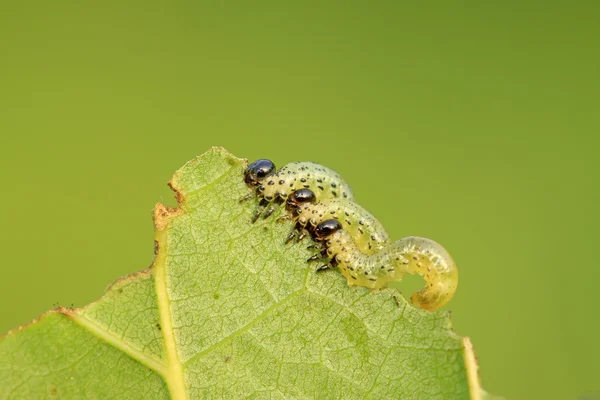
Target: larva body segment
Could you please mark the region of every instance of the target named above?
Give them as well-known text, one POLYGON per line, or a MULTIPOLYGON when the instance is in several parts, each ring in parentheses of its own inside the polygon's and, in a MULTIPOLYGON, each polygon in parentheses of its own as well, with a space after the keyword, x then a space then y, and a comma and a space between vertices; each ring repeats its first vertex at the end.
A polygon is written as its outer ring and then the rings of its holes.
POLYGON ((390 244, 389 236, 379 221, 365 209, 356 203, 343 199, 326 199, 316 203, 301 202, 299 198, 310 198, 310 195, 304 195, 309 189, 302 189, 291 195, 287 203, 291 214, 291 218, 296 220, 298 230, 305 229, 312 233, 318 224, 326 220, 333 219, 337 220, 341 223, 342 227, 352 238, 358 249, 365 254, 373 254, 390 244))
MULTIPOLYGON (((443 306, 449 302, 455 293, 458 282, 458 271, 452 258, 446 250, 439 244, 429 239, 417 237, 407 237, 390 244, 375 254, 365 254, 359 250, 351 234, 342 229, 340 224, 339 228, 330 228, 325 237, 321 236, 328 255, 346 278, 349 285, 363 286, 374 289, 384 288, 390 281, 401 281, 405 273, 416 274, 423 276, 426 286, 418 292, 413 293, 411 300, 414 305, 424 309, 433 310, 443 306)), ((315 232, 318 238, 321 225, 330 221, 325 221, 316 228, 315 232)))

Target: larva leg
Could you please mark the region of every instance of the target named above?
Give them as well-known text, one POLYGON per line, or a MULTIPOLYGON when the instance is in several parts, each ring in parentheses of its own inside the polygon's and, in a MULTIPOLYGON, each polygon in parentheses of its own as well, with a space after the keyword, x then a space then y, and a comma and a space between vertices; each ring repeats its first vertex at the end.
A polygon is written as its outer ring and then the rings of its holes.
POLYGON ((267 199, 261 197, 258 206, 254 215, 252 219, 252 223, 255 223, 260 217, 267 207, 271 205, 271 201, 267 199))
POLYGON ((296 236, 297 235, 297 231, 296 230, 292 230, 286 239, 285 243, 287 244, 291 242, 296 236))
POLYGON ((316 254, 307 259, 307 262, 310 262, 319 260, 323 259, 323 256, 319 253, 316 254))
POLYGON ((254 223, 257 221, 262 213, 263 209, 260 209, 256 211, 254 216, 253 217, 251 222, 254 223))
POLYGON ((309 235, 309 232, 305 229, 301 231, 298 237, 298 242, 301 242, 305 237, 309 235))
POLYGON ((325 249, 315 254, 309 258, 308 257, 307 262, 311 262, 321 260, 329 260, 329 257, 326 250, 325 249))
POLYGON ((246 201, 255 195, 251 192, 244 196, 239 200, 239 203, 242 203, 246 201))
POLYGON ((294 228, 290 233, 286 239, 285 243, 288 244, 294 240, 295 237, 297 240, 297 242, 301 242, 306 236, 310 235, 310 232, 309 232, 304 229, 298 229, 294 228))
POLYGON ((330 264, 325 264, 319 267, 318 267, 316 271, 319 272, 327 270, 332 268, 334 267, 330 264))
POLYGON ((267 210, 263 216, 263 219, 267 219, 275 210, 275 208, 271 206, 268 210, 267 208, 267 210))

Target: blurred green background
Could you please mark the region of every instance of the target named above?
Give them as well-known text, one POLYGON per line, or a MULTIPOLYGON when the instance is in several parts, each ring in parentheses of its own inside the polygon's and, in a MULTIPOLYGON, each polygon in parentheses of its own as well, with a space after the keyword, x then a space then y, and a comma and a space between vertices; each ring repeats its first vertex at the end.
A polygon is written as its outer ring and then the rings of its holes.
POLYGON ((27 322, 56 304, 82 306, 98 298, 115 278, 150 266, 153 256, 152 208, 156 202, 175 203, 166 183, 176 169, 211 146, 220 144, 241 158, 271 158, 280 166, 290 161, 311 160, 338 170, 352 185, 360 203, 377 216, 395 239, 410 235, 428 236, 444 244, 458 263, 461 276, 457 295, 450 304, 455 330, 472 338, 479 358, 484 388, 513 399, 575 398, 600 392, 598 364, 600 354, 597 288, 600 272, 594 250, 598 245, 599 203, 600 7, 594 2, 467 2, 409 5, 398 2, 304 2, 294 5, 289 2, 51 2, 3 2, 0 6, 0 174, 3 229, 0 234, 2 260, 0 332, 27 322))

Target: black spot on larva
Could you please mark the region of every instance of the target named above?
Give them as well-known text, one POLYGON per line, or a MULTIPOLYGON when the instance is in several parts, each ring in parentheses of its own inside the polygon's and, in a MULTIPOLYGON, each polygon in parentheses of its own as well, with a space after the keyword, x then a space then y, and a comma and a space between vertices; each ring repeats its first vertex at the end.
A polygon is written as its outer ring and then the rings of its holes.
POLYGON ((333 191, 331 192, 334 197, 337 197, 337 192, 333 191))
POLYGON ((281 185, 283 185, 285 182, 285 180, 281 179, 281 181, 280 179, 278 183, 281 185))
POLYGON ((359 224, 362 225, 364 225, 364 221, 363 220, 359 220, 359 224))
POLYGON ((336 188, 337 188, 337 184, 333 182, 331 183, 331 187, 336 188))
POLYGON ((276 183, 274 181, 270 180, 269 182, 268 180, 268 185, 273 185, 276 183))
POLYGON ((304 183, 304 182, 308 181, 304 178, 301 178, 300 181, 304 183))
POLYGON ((322 186, 318 186, 319 189, 323 191, 324 191, 324 187, 322 186))

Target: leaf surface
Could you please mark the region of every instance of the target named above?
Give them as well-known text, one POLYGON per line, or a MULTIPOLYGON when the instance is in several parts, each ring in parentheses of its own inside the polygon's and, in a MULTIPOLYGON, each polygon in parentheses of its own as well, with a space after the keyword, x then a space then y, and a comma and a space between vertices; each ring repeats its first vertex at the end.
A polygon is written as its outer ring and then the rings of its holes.
POLYGON ((305 243, 289 245, 283 244, 293 224, 275 221, 281 210, 268 219, 250 223, 257 202, 238 203, 250 189, 242 182, 246 162, 219 148, 214 148, 184 165, 169 182, 180 204, 176 210, 157 204, 154 217, 157 255, 151 268, 116 281, 100 300, 78 310, 61 308, 48 312, 29 325, 10 332, 0 340, 0 398, 91 398, 155 399, 246 398, 441 398, 482 398, 471 348, 451 330, 447 312, 430 312, 413 308, 394 288, 378 291, 349 286, 337 270, 315 273, 315 266, 305 262, 312 255, 305 243))

